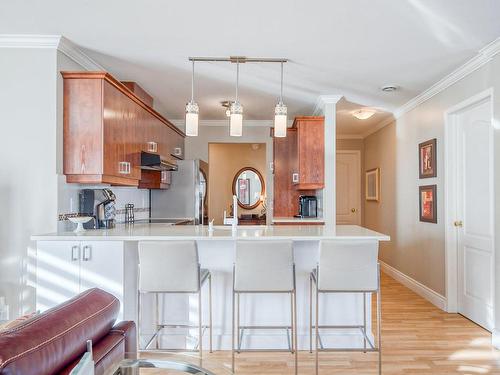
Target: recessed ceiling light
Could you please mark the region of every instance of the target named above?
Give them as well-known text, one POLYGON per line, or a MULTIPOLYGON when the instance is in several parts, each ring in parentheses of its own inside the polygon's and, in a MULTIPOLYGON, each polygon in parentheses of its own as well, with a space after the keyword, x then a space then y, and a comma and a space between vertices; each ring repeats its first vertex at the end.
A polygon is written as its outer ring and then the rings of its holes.
POLYGON ((385 85, 381 87, 381 90, 385 92, 393 92, 397 90, 398 90, 399 87, 395 85, 385 85))
POLYGON ((360 109, 353 112, 352 113, 353 116, 360 120, 364 120, 368 119, 373 116, 376 112, 375 110, 371 109, 360 109))

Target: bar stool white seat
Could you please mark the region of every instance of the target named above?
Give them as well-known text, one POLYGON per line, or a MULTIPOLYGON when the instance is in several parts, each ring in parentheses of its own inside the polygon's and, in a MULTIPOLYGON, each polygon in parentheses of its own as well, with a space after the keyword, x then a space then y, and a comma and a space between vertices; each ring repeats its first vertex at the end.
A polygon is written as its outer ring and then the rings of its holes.
MULTIPOLYGON (((197 245, 195 241, 141 241, 138 246, 139 258, 138 312, 138 338, 140 343, 141 324, 141 295, 154 293, 156 302, 156 331, 142 350, 152 350, 148 347, 156 340, 156 349, 159 349, 159 334, 165 328, 198 328, 198 343, 194 350, 199 352, 201 358, 203 346, 202 341, 204 330, 209 327, 209 340, 210 352, 212 352, 212 307, 211 284, 211 274, 209 270, 200 268, 197 245), (159 311, 158 296, 166 293, 185 293, 198 295, 198 325, 182 324, 166 324, 159 319, 159 311), (209 324, 204 326, 202 322, 202 287, 208 280, 209 304, 209 324)), ((176 350, 174 349, 160 349, 164 350, 176 350)), ((186 352, 187 349, 180 349, 186 352)))
POLYGON ((292 241, 262 240, 236 241, 235 256, 235 262, 233 272, 232 332, 232 371, 235 372, 235 352, 252 351, 269 351, 265 349, 242 349, 241 347, 244 331, 248 329, 286 329, 289 348, 284 350, 276 349, 271 351, 289 351, 295 354, 295 374, 297 374, 298 362, 297 344, 296 285, 292 241), (240 325, 240 295, 246 293, 285 293, 290 295, 290 325, 276 326, 256 326, 240 325), (237 337, 237 347, 235 351, 235 330, 237 337), (237 320, 235 329, 235 314, 237 320))
POLYGON ((380 272, 378 260, 378 241, 374 240, 343 241, 335 240, 322 240, 320 244, 319 262, 316 268, 310 273, 310 350, 312 354, 312 332, 315 328, 315 373, 319 374, 319 351, 345 351, 378 352, 378 373, 381 374, 381 312, 380 289, 380 272), (319 320, 320 301, 319 295, 329 293, 361 293, 363 297, 363 325, 320 325, 319 320), (359 329, 363 338, 364 348, 324 348, 321 339, 319 329, 346 329, 344 328, 359 329), (368 337, 367 330, 366 293, 375 293, 377 300, 377 345, 368 337), (315 287, 315 321, 313 326, 313 283, 315 287))

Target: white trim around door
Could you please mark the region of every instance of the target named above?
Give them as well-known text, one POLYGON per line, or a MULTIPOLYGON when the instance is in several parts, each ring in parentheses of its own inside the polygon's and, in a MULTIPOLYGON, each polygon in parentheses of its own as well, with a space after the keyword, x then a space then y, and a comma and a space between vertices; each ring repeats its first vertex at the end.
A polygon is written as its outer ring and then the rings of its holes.
MULTIPOLYGON (((455 221, 459 221, 463 219, 458 217, 457 209, 460 194, 458 188, 459 184, 458 177, 457 161, 459 157, 457 147, 458 143, 458 132, 457 127, 460 114, 466 110, 480 104, 489 103, 491 113, 493 117, 493 89, 490 88, 448 109, 444 114, 445 128, 445 140, 444 144, 445 154, 445 181, 444 185, 445 207, 445 229, 446 233, 445 244, 446 284, 446 302, 447 311, 451 313, 455 313, 459 311, 459 301, 458 297, 459 285, 458 271, 459 261, 459 246, 457 232, 455 221)), ((489 172, 493 177, 493 163, 491 163, 489 172)), ((493 118, 491 120, 491 132, 493 132, 493 118)), ((495 261, 495 251, 493 251, 493 265, 495 261)), ((493 211, 492 220, 494 220, 495 215, 493 211)), ((493 153, 493 145, 491 142, 491 149, 493 153)), ((494 290, 492 290, 492 299, 494 295, 494 290)), ((493 184, 493 178, 491 178, 491 184, 493 184)), ((493 192, 493 185, 490 190, 493 192)), ((490 141, 493 142, 493 136, 490 141)), ((494 289, 494 282, 492 286, 494 289)))

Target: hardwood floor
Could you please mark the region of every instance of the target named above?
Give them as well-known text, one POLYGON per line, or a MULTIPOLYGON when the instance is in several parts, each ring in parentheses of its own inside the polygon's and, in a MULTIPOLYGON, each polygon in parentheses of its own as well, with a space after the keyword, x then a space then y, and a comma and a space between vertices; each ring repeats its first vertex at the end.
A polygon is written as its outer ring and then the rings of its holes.
MULTIPOLYGON (((485 330, 458 314, 449 314, 440 310, 396 281, 384 274, 382 278, 382 331, 383 375, 408 374, 500 374, 500 352, 491 346, 491 335, 485 330)), ((236 356, 236 374, 241 375, 271 374, 276 375, 293 374, 293 356, 288 353, 243 353, 236 356)), ((377 366, 377 353, 320 353, 320 374, 375 374, 377 366)), ((223 366, 230 368, 231 353, 226 351, 203 354, 207 368, 223 366)), ((314 374, 314 354, 304 351, 299 353, 299 374, 314 374)))

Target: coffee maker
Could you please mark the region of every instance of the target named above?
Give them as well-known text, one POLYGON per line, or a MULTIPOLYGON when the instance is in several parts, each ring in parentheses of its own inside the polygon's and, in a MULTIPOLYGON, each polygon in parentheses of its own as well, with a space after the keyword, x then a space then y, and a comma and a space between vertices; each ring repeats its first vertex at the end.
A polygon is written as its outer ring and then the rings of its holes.
POLYGON ((301 218, 313 218, 317 217, 317 198, 314 196, 303 195, 299 196, 299 214, 294 216, 296 217, 301 218))
POLYGON ((80 215, 93 217, 93 220, 83 224, 85 229, 90 229, 111 228, 115 227, 115 200, 116 198, 113 192, 109 189, 82 189, 79 195, 79 210, 80 215))

